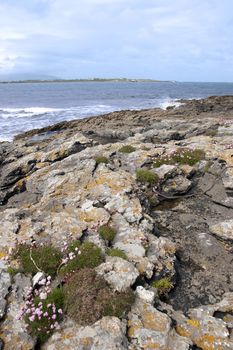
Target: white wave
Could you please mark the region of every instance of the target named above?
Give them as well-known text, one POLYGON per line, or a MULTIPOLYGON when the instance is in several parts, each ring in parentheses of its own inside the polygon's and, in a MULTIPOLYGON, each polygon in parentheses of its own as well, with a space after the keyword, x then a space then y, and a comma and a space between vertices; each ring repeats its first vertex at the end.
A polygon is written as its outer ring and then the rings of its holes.
POLYGON ((162 110, 166 110, 169 107, 174 107, 176 108, 182 105, 182 103, 177 101, 178 100, 166 99, 165 100, 159 103, 159 108, 164 109, 162 110))
POLYGON ((59 112, 64 110, 62 109, 57 108, 39 107, 28 107, 24 108, 2 108, 0 109, 0 113, 4 113, 5 115, 12 116, 18 115, 19 116, 36 115, 40 115, 48 113, 54 113, 59 112))

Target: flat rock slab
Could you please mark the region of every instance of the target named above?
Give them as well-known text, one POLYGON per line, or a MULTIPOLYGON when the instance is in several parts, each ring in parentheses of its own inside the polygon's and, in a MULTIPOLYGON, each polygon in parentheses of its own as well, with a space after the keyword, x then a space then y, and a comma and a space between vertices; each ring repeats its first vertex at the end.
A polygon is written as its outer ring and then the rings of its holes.
POLYGON ((221 238, 227 240, 233 240, 233 219, 231 220, 223 221, 214 225, 211 225, 209 228, 211 232, 212 233, 221 238))

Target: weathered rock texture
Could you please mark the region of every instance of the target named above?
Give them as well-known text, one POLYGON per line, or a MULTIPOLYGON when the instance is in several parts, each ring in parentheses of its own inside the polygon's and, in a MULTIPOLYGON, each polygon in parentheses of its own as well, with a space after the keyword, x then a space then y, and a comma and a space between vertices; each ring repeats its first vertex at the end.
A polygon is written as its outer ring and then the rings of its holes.
POLYGON ((233 295, 232 248, 233 224, 233 97, 212 97, 205 100, 183 101, 182 106, 164 111, 158 109, 138 111, 122 111, 95 118, 61 123, 44 129, 31 131, 16 137, 13 143, 4 142, 0 144, 0 315, 1 319, 0 343, 6 350, 35 348, 36 340, 29 335, 24 322, 14 320, 22 302, 23 289, 31 284, 32 276, 16 275, 12 280, 7 272, 7 258, 19 242, 30 242, 47 243, 62 249, 65 240, 76 239, 87 240, 99 245, 106 259, 96 270, 116 292, 125 291, 129 286, 135 290, 136 300, 130 312, 121 319, 107 316, 87 327, 81 327, 65 317, 61 326, 43 346, 44 350, 62 349, 99 350, 153 350, 186 350, 190 349, 219 350, 233 349, 233 295), (202 149, 205 153, 205 159, 197 160, 195 164, 171 163, 155 168, 152 164, 162 157, 171 157, 173 153, 185 150, 202 149), (110 224, 117 231, 113 242, 106 242, 99 236, 96 226, 110 224), (138 168, 149 169, 159 182, 150 184, 137 181, 136 172, 138 168), (168 278, 175 287, 168 293, 162 293, 151 286, 153 281, 168 278), (118 248, 126 254, 127 260, 117 257, 106 257, 108 248, 118 248), (131 145, 136 149, 131 153, 118 152, 123 145, 131 145), (97 161, 99 156, 107 157, 108 162, 102 163, 97 161))

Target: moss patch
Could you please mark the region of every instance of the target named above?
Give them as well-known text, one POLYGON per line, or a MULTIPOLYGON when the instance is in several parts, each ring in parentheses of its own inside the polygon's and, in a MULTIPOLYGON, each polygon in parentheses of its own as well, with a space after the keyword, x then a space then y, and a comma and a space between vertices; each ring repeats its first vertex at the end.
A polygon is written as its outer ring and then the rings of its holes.
POLYGON ((152 185, 157 184, 159 180, 158 176, 151 171, 147 169, 137 169, 136 174, 137 180, 142 183, 146 183, 152 185))
POLYGON ((133 152, 136 151, 136 148, 132 147, 134 146, 128 145, 124 145, 126 146, 122 146, 119 150, 119 152, 128 154, 133 152))
POLYGON ((54 247, 50 245, 38 246, 31 246, 24 244, 20 244, 15 253, 15 257, 19 258, 22 269, 26 273, 36 274, 38 271, 37 267, 48 275, 55 276, 58 266, 60 265, 62 256, 60 251, 54 247), (34 265, 33 260, 35 263, 34 265))
POLYGON ((114 239, 116 235, 116 231, 111 227, 107 225, 102 225, 104 226, 99 227, 98 231, 101 237, 105 240, 109 242, 112 242, 114 239))
POLYGON ((121 250, 117 248, 109 248, 106 253, 107 253, 108 256, 115 257, 119 257, 125 260, 128 260, 127 255, 121 250))
MULTIPOLYGON (((71 260, 64 266, 60 269, 60 274, 63 275, 67 274, 86 267, 91 268, 97 267, 99 265, 104 261, 104 257, 103 257, 101 249, 91 242, 85 242, 82 245, 78 245, 80 253, 72 260, 71 260)), ((75 245, 73 245, 74 249, 75 245)))
POLYGON ((80 270, 71 276, 64 286, 65 302, 65 310, 69 317, 73 318, 79 325, 87 325, 92 324, 104 316, 115 316, 121 318, 129 311, 134 300, 134 292, 130 289, 123 293, 114 293, 103 278, 97 275, 94 270, 85 268, 80 270))
POLYGON ((158 293, 161 295, 168 293, 174 286, 173 285, 173 284, 169 278, 162 278, 162 279, 155 281, 152 283, 152 287, 156 288, 158 289, 158 293))
POLYGON ((100 163, 107 164, 109 163, 109 159, 108 158, 103 156, 98 156, 100 157, 96 157, 95 160, 97 165, 102 164, 100 163))
POLYGON ((157 159, 156 160, 153 164, 154 167, 159 167, 162 165, 166 164, 171 165, 178 164, 183 165, 187 164, 191 166, 195 165, 198 162, 204 159, 205 159, 205 152, 202 150, 198 149, 194 150, 186 149, 180 149, 175 152, 169 156, 163 156, 157 159))

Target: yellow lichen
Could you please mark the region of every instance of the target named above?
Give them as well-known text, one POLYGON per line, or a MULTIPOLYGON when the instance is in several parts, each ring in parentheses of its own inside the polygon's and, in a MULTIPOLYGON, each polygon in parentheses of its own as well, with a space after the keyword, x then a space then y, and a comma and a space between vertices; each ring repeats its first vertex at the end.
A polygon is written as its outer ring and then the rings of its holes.
POLYGON ((187 323, 193 327, 197 328, 197 326, 198 328, 200 324, 198 320, 194 319, 191 319, 187 320, 187 323))

